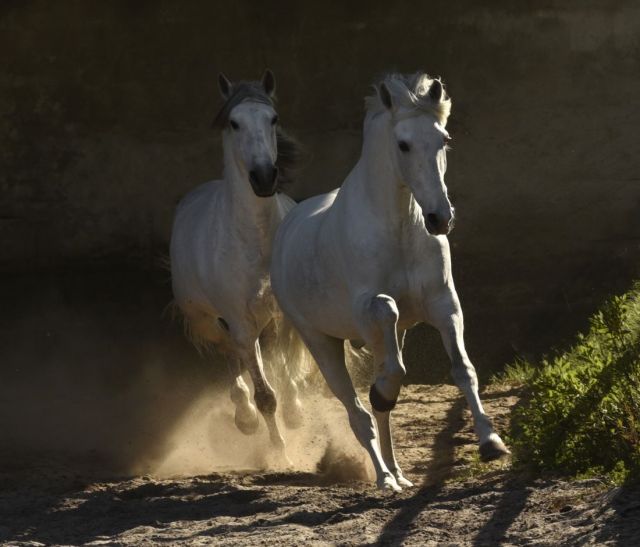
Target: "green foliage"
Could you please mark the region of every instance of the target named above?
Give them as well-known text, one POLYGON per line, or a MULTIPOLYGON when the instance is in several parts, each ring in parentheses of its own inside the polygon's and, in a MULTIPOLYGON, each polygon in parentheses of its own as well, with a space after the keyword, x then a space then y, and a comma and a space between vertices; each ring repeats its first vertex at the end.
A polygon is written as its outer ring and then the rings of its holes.
MULTIPOLYGON (((544 360, 527 379, 527 396, 524 403, 516 410, 512 421, 511 442, 518 460, 531 464, 536 468, 553 470, 579 475, 606 473, 617 483, 640 475, 640 282, 628 293, 611 299, 602 309, 591 318, 588 333, 578 335, 576 344, 568 351, 550 360, 544 360)), ((524 370, 531 370, 532 366, 518 365, 524 370)))
POLYGON ((536 371, 535 367, 529 363, 523 360, 519 360, 514 363, 507 365, 503 371, 493 376, 490 380, 491 384, 515 386, 525 385, 532 379, 536 371))

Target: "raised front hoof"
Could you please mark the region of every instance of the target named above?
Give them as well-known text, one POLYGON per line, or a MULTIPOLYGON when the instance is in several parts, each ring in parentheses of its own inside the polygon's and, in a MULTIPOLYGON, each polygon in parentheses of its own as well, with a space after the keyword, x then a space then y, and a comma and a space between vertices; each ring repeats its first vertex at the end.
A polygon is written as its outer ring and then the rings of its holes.
POLYGON ((377 485, 378 489, 388 492, 392 492, 397 493, 402 491, 402 487, 398 483, 395 477, 391 475, 385 475, 382 479, 377 481, 377 485))
POLYGON ((236 409, 235 418, 235 425, 243 434, 247 435, 251 435, 255 434, 258 429, 259 425, 259 421, 257 411, 253 410, 253 412, 249 411, 242 412, 236 409))
POLYGON ((297 429, 301 427, 304 423, 304 418, 300 401, 296 399, 296 401, 286 405, 283 410, 283 415, 282 415, 285 426, 289 429, 297 429))
POLYGON ((485 462, 496 460, 510 454, 509 450, 499 437, 496 439, 491 439, 479 446, 481 460, 485 462))

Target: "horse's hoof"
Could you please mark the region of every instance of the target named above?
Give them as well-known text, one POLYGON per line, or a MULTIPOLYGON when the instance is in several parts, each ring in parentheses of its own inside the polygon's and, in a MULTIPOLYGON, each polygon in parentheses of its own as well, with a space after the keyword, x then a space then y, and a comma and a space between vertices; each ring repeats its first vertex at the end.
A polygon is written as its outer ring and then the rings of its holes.
POLYGON ((404 475, 398 474, 396 476, 396 480, 400 487, 405 488, 410 488, 414 486, 414 484, 403 476, 404 475))
POLYGON ((482 461, 486 462, 498 459, 511 453, 501 439, 496 434, 495 437, 479 446, 480 456, 482 461))
POLYGON ((301 402, 297 401, 285 406, 283 410, 283 419, 285 426, 289 429, 297 429, 301 427, 304 423, 304 419, 302 411, 302 407, 301 402))
POLYGON ((240 412, 236 409, 235 418, 235 425, 243 434, 247 435, 251 435, 255 434, 259 426, 259 420, 258 416, 257 411, 253 410, 253 412, 240 412))
POLYGON ((397 493, 402 491, 401 487, 398 483, 395 477, 391 475, 386 475, 382 481, 378 481, 378 488, 383 491, 391 492, 395 492, 397 493))

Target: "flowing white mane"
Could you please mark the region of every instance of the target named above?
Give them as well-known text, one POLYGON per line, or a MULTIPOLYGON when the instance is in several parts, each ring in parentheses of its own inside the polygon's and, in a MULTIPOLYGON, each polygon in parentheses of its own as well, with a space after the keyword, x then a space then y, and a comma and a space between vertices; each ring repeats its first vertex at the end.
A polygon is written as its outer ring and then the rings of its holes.
POLYGON ((376 93, 365 98, 365 106, 368 113, 375 114, 385 110, 386 108, 381 99, 379 93, 380 84, 384 83, 390 93, 394 105, 403 108, 414 111, 418 114, 424 112, 434 115, 439 122, 444 126, 450 113, 452 103, 450 98, 444 93, 440 101, 436 102, 430 96, 428 92, 435 80, 424 73, 418 72, 408 75, 394 73, 386 75, 379 83, 374 85, 376 93))

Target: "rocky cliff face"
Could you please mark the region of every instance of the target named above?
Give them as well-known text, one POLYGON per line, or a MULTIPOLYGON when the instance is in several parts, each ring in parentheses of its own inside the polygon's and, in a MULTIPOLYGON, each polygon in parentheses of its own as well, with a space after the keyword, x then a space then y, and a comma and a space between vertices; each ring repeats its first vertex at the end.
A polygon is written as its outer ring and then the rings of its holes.
MULTIPOLYGON (((4 2, 0 9, 0 248, 1 272, 95 269, 153 269, 156 257, 165 251, 175 202, 194 185, 219 175, 221 168, 220 144, 209 126, 218 105, 215 74, 222 69, 232 78, 255 78, 269 65, 277 75, 282 123, 296 132, 312 153, 295 192, 301 198, 338 186, 359 154, 364 97, 374 76, 389 69, 411 71, 420 68, 442 76, 455 103, 449 129, 454 138, 447 181, 459 215, 452 238, 455 273, 467 317, 470 352, 484 367, 494 367, 518 353, 538 351, 576 327, 604 294, 622 287, 639 272, 640 214, 640 156, 637 152, 637 129, 640 125, 640 8, 633 2, 530 2, 516 9, 504 1, 472 2, 406 4, 373 1, 308 3, 211 2, 4 2)), ((432 356, 421 331, 409 338, 408 354, 416 363, 432 356)), ((12 278, 4 276, 5 303, 13 304, 12 278)), ((146 290, 132 282, 122 292, 137 296, 146 290)), ((37 285, 30 292, 37 301, 37 285)))

